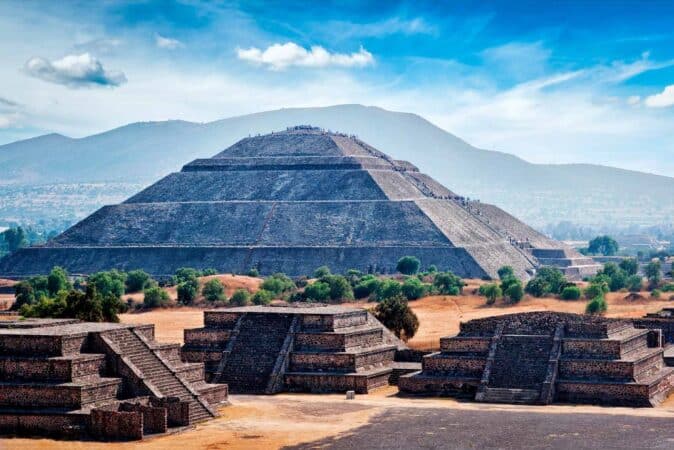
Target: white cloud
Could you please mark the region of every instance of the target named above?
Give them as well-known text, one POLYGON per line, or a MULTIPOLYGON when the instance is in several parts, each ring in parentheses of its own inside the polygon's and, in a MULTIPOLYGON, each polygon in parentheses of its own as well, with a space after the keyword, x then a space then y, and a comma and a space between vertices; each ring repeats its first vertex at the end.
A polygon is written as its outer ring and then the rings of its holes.
POLYGON ((437 33, 437 28, 429 23, 422 17, 417 17, 409 20, 405 20, 398 17, 393 17, 382 21, 367 23, 358 23, 339 21, 334 21, 318 24, 317 27, 322 28, 327 28, 331 34, 342 39, 358 37, 384 37, 396 34, 410 35, 419 34, 426 34, 431 35, 437 33))
POLYGON ((635 95, 628 97, 627 102, 630 105, 635 106, 633 105, 638 105, 641 101, 641 97, 637 95, 635 95))
POLYGON ((17 125, 21 117, 18 113, 9 113, 7 114, 0 114, 0 129, 9 128, 17 125))
POLYGON ((53 83, 60 84, 73 88, 82 87, 105 86, 115 87, 119 86, 127 81, 125 74, 118 71, 109 71, 104 68, 101 62, 88 53, 77 55, 68 55, 60 59, 52 61, 39 57, 32 57, 24 65, 25 72, 31 76, 53 83))
POLYGON ((674 104, 674 85, 669 85, 660 93, 650 96, 646 97, 645 104, 650 107, 659 108, 673 106, 674 104))
POLYGON ((155 37, 155 43, 157 47, 165 49, 172 50, 179 48, 184 47, 184 44, 180 41, 176 39, 166 37, 156 34, 155 37))
POLYGON ((363 67, 374 63, 373 55, 362 47, 359 51, 350 54, 332 53, 320 46, 313 46, 308 50, 292 42, 288 42, 284 44, 273 44, 264 50, 254 47, 247 49, 237 49, 237 58, 259 65, 264 65, 273 70, 281 70, 292 66, 314 68, 322 68, 330 66, 343 67, 363 67))

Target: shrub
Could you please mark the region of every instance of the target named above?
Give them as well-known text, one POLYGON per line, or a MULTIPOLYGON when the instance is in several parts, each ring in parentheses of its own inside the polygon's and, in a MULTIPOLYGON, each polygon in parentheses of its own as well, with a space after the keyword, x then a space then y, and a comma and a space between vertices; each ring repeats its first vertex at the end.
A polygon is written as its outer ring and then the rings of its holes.
POLYGON ((191 280, 196 280, 200 275, 201 277, 201 272, 193 268, 184 267, 178 269, 175 274, 173 278, 175 284, 179 284, 191 280))
POLYGON ((402 294, 402 285, 397 281, 393 279, 386 279, 379 284, 375 292, 375 298, 378 302, 388 298, 397 296, 402 294))
POLYGON ((295 280, 295 286, 298 288, 304 288, 308 283, 308 278, 305 276, 301 276, 295 280))
POLYGON ((267 305, 271 302, 275 295, 271 292, 263 289, 260 289, 253 295, 252 300, 253 304, 258 305, 267 305))
POLYGON ((550 294, 559 294, 565 285, 568 283, 562 272, 559 269, 551 267, 541 267, 534 278, 527 283, 526 292, 536 297, 541 297, 550 294))
POLYGON ((326 266, 321 266, 315 270, 313 274, 314 278, 321 278, 331 274, 331 273, 330 269, 326 266))
POLYGON ((88 285, 86 292, 75 290, 67 291, 63 290, 59 291, 55 298, 49 298, 43 295, 34 305, 24 304, 19 311, 25 317, 76 318, 83 321, 96 322, 106 321, 111 322, 119 322, 118 313, 126 311, 126 305, 118 298, 110 294, 104 296, 97 292, 94 285, 88 285))
POLYGON ((168 293, 162 289, 158 287, 150 287, 144 291, 144 296, 143 305, 147 308, 154 308, 162 306, 166 306, 170 300, 168 293))
POLYGON ((510 277, 514 277, 514 269, 510 266, 501 266, 503 267, 499 268, 497 272, 500 280, 510 277))
POLYGON ((531 295, 535 297, 543 297, 547 292, 548 287, 543 279, 537 277, 528 281, 525 288, 526 292, 531 295))
POLYGON ((636 275, 638 271, 638 263, 636 259, 634 258, 628 258, 623 260, 619 263, 619 267, 629 276, 634 275, 636 275))
POLYGON ((353 290, 350 283, 348 282, 346 278, 340 275, 330 275, 323 277, 320 281, 327 284, 329 286, 330 290, 329 296, 331 300, 354 300, 354 295, 353 290))
POLYGON ((257 268, 251 268, 247 273, 248 276, 253 277, 259 277, 259 272, 257 268))
POLYGON ((177 288, 177 293, 178 301, 183 304, 188 305, 193 303, 196 299, 198 295, 199 291, 199 286, 198 282, 196 278, 190 279, 179 284, 177 288))
POLYGON ((650 287, 653 288, 657 287, 662 278, 661 265, 660 260, 651 261, 645 268, 644 272, 649 282, 650 287))
POLYGON ((451 272, 442 272, 436 274, 434 278, 433 284, 437 289, 439 294, 450 295, 459 295, 464 285, 463 280, 459 277, 455 275, 451 272))
POLYGON ((605 282, 597 283, 598 282, 593 282, 584 290, 584 294, 587 299, 593 299, 601 296, 602 298, 608 291, 609 293, 609 288, 605 282))
POLYGON ((413 256, 404 256, 399 259, 397 263, 396 270, 401 273, 407 275, 412 275, 417 273, 419 269, 420 265, 420 260, 413 256))
POLYGON ((113 295, 119 298, 124 294, 125 290, 126 274, 116 270, 112 270, 107 272, 100 272, 90 275, 87 280, 87 285, 95 287, 97 292, 101 294, 102 296, 113 295))
POLYGON ((586 314, 603 314, 607 309, 607 305, 604 296, 597 296, 588 302, 586 306, 586 314))
POLYGON ((438 270, 436 266, 434 265, 430 265, 428 268, 428 273, 432 274, 438 272, 438 270))
POLYGON ((63 268, 56 266, 51 271, 47 278, 47 288, 49 295, 53 296, 60 292, 58 291, 71 289, 72 287, 67 277, 67 272, 63 268))
POLYGON ((236 306, 245 306, 250 304, 250 294, 247 290, 243 289, 239 289, 235 291, 230 299, 230 304, 236 306))
POLYGON ((580 299, 581 295, 581 291, 579 287, 575 286, 567 286, 562 290, 561 297, 564 300, 576 300, 580 299))
POLYGON ((419 325, 419 320, 412 310, 409 308, 407 300, 401 295, 397 295, 383 300, 375 307, 373 313, 376 318, 399 338, 406 341, 412 338, 417 332, 419 325))
POLYGON ((661 296, 661 291, 657 289, 654 289, 651 293, 651 297, 657 299, 659 299, 661 296))
POLYGON ((626 282, 626 286, 629 291, 634 292, 639 292, 642 288, 642 277, 638 275, 632 275, 627 278, 626 282))
POLYGON ((215 279, 208 280, 204 285, 202 289, 202 294, 207 301, 212 302, 220 301, 221 302, 226 301, 225 289, 223 285, 220 280, 213 278, 215 279))
POLYGON ((522 300, 523 296, 524 296, 524 292, 522 284, 520 280, 515 280, 518 282, 510 284, 508 288, 504 291, 504 295, 510 303, 517 303, 522 300))
POLYGON ((262 289, 272 292, 274 296, 278 296, 287 291, 295 289, 296 287, 295 283, 288 277, 282 273, 275 273, 268 278, 264 280, 260 287, 262 289))
POLYGON ((305 287, 304 294, 305 298, 309 301, 323 302, 327 301, 330 297, 330 286, 326 283, 321 281, 317 281, 310 284, 305 287))
POLYGON ((479 291, 480 295, 486 296, 486 304, 491 305, 495 303, 497 299, 501 297, 503 293, 499 285, 494 283, 490 283, 492 284, 487 284, 480 286, 479 291))
POLYGON ((142 291, 149 287, 152 281, 151 276, 142 270, 132 270, 127 273, 126 281, 125 283, 126 289, 126 293, 137 292, 142 291))
POLYGON ((424 296, 427 290, 427 286, 421 282, 418 278, 411 278, 406 279, 401 288, 402 294, 409 300, 415 300, 420 298, 424 296))
POLYGON ((218 273, 216 269, 212 268, 208 268, 201 271, 201 276, 210 276, 215 275, 218 273))
POLYGON ((660 290, 663 292, 674 292, 674 283, 669 283, 663 286, 662 286, 660 290))
POLYGON ((380 280, 372 276, 367 276, 371 278, 364 277, 354 288, 354 297, 358 299, 365 298, 375 293, 381 284, 380 280))
POLYGON ((36 298, 35 293, 33 287, 30 282, 26 281, 21 281, 14 286, 15 297, 15 301, 13 305, 12 304, 12 309, 16 310, 21 308, 25 304, 30 305, 36 302, 36 298))

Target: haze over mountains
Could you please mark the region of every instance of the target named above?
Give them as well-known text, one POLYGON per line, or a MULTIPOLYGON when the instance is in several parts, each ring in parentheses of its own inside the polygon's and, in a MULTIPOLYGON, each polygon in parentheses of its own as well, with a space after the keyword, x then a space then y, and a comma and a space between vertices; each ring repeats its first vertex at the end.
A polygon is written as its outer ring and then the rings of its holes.
POLYGON ((396 158, 408 160, 455 192, 496 204, 532 225, 539 226, 564 220, 587 225, 612 224, 617 223, 651 225, 670 222, 674 211, 674 178, 587 164, 559 165, 532 164, 512 155, 476 148, 416 115, 357 105, 342 105, 322 108, 283 109, 230 118, 203 124, 180 121, 136 123, 80 139, 51 134, 0 146, 0 222, 58 218, 80 218, 102 205, 118 201, 196 158, 209 157, 248 135, 280 130, 292 125, 307 124, 357 135, 365 141, 396 158), (77 186, 90 193, 84 200, 77 186))

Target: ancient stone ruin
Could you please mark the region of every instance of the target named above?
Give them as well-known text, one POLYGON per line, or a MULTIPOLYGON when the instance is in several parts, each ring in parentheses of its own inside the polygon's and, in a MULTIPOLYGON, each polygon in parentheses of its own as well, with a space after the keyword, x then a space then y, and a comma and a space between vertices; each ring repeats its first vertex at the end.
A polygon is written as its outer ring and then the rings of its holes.
POLYGON ((91 438, 103 440, 128 440, 141 439, 148 434, 164 433, 172 429, 178 429, 217 416, 216 405, 227 401, 227 385, 205 384, 203 364, 181 362, 178 344, 162 344, 154 342, 154 325, 125 325, 106 323, 86 323, 68 319, 29 319, 24 321, 0 322, 0 433, 15 435, 43 435, 61 438, 91 438))
POLYGON ((663 357, 662 337, 659 330, 636 329, 630 321, 561 313, 537 312, 499 316, 462 323, 458 336, 440 339, 441 351, 425 356, 421 372, 402 376, 398 385, 402 392, 412 394, 451 395, 464 396, 481 402, 548 404, 554 402, 563 402, 636 406, 653 406, 666 398, 673 388, 674 369, 666 366, 663 357))
POLYGON ((122 270, 143 269, 156 277, 170 276, 180 267, 213 268, 224 273, 244 273, 255 266, 263 275, 281 271, 292 276, 310 275, 316 267, 326 265, 339 274, 353 268, 366 272, 394 272, 398 258, 407 255, 417 256, 425 267, 435 265, 441 270, 449 270, 465 278, 497 277, 497 269, 510 264, 520 278, 526 278, 540 265, 556 265, 573 278, 595 273, 598 267, 593 261, 539 233, 497 207, 468 200, 450 191, 408 162, 395 160, 352 136, 301 126, 282 132, 244 139, 211 158, 194 160, 121 204, 104 207, 41 247, 25 248, 0 261, 0 276, 14 278, 46 273, 54 266, 61 266, 76 275, 116 268, 122 270))
POLYGON ((204 312, 204 328, 185 330, 182 358, 187 361, 205 363, 206 376, 210 383, 227 383, 232 393, 263 393, 270 394, 285 391, 320 392, 340 392, 353 390, 357 393, 366 393, 371 389, 386 385, 393 373, 393 363, 396 350, 405 346, 365 310, 337 306, 289 307, 273 307, 253 306, 209 311, 204 312))

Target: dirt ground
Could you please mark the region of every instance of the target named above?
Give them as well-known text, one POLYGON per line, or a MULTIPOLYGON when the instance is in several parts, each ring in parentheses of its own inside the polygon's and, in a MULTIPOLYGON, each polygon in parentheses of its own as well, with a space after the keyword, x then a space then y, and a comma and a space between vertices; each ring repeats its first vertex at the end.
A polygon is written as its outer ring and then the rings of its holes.
MULTIPOLYGON (((221 416, 182 433, 156 437, 133 443, 108 443, 80 442, 17 438, 0 440, 0 448, 7 449, 37 450, 48 449, 77 450, 92 449, 172 449, 176 448, 209 450, 228 449, 272 449, 310 443, 329 438, 348 439, 351 435, 356 436, 359 428, 375 424, 382 418, 402 409, 406 418, 419 417, 429 411, 439 412, 444 416, 454 415, 460 421, 461 417, 473 414, 487 414, 507 417, 512 414, 520 414, 533 419, 544 415, 549 422, 554 422, 556 415, 580 414, 605 420, 607 416, 624 417, 628 416, 640 420, 674 419, 674 404, 652 409, 619 408, 564 405, 532 406, 510 405, 491 405, 460 402, 450 398, 398 398, 394 386, 377 390, 366 396, 357 396, 356 400, 346 401, 343 395, 282 394, 273 396, 231 396, 231 405, 220 408, 221 416)), ((457 442, 451 447, 470 448, 470 442, 457 442)), ((525 432, 526 421, 517 428, 518 433, 525 432)), ((566 432, 573 433, 572 429, 566 428, 566 432)))

